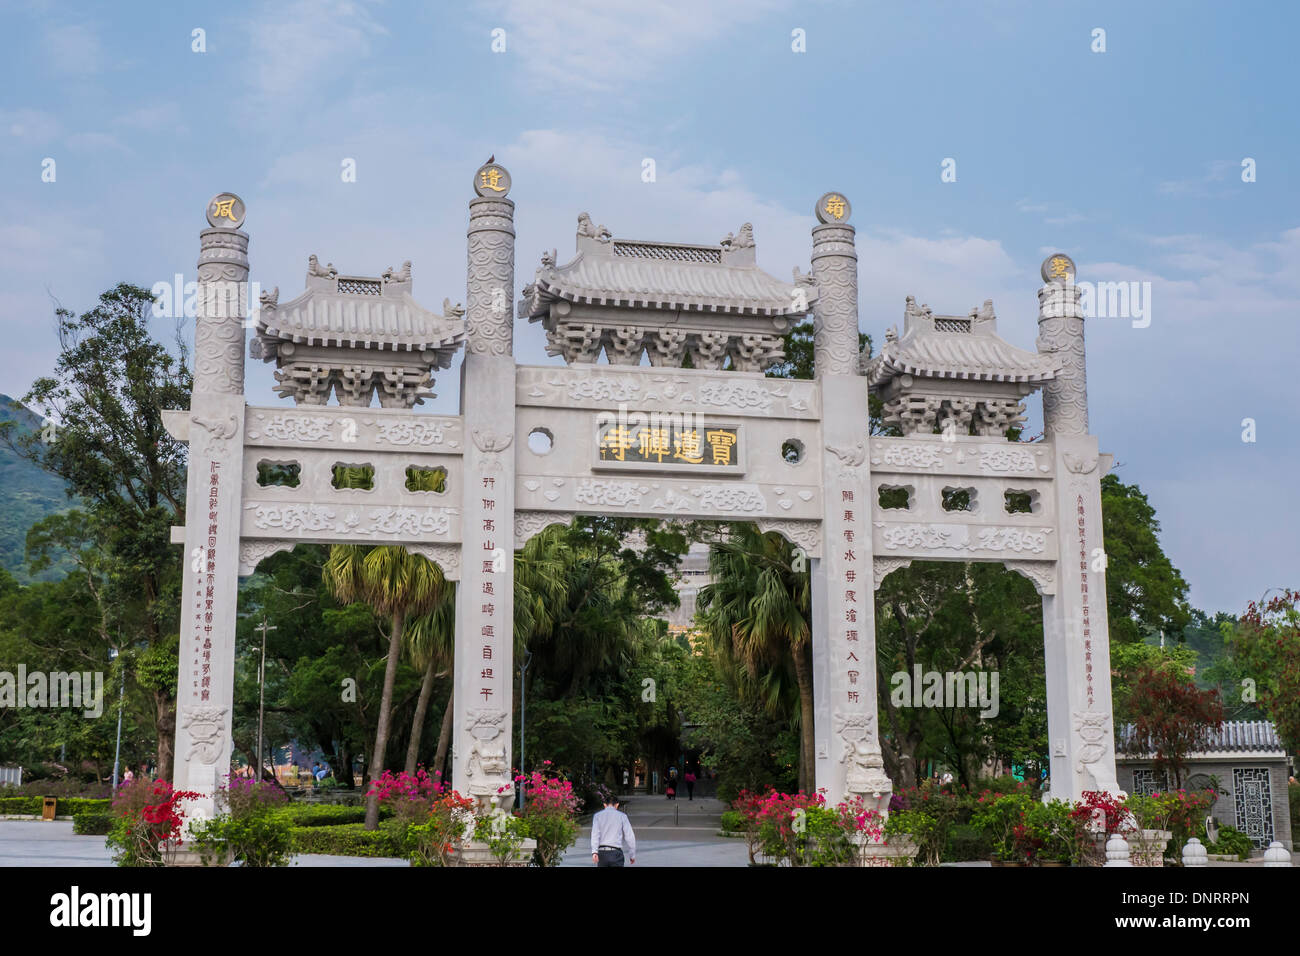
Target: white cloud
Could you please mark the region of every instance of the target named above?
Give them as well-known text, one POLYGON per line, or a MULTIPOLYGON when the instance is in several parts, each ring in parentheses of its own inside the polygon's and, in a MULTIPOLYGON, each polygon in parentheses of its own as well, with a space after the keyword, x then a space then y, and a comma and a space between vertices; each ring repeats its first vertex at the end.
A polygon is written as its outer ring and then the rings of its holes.
POLYGON ((0 127, 10 136, 26 143, 41 144, 52 140, 59 132, 60 124, 52 114, 32 109, 23 108, 15 110, 0 111, 0 127))
POLYGON ((104 67, 105 57, 102 45, 96 32, 87 24, 63 24, 47 28, 42 39, 46 56, 57 72, 86 75, 99 72, 104 67))
POLYGON ((330 108, 328 87, 340 77, 352 75, 360 64, 370 56, 372 38, 387 35, 388 31, 372 17, 369 3, 354 0, 296 0, 262 7, 263 14, 248 24, 249 49, 245 72, 252 86, 255 98, 268 104, 274 103, 277 112, 306 103, 314 110, 323 111, 330 108))
MULTIPOLYGON (((519 56, 530 73, 548 87, 596 92, 614 90, 663 72, 667 63, 697 48, 726 39, 727 34, 791 5, 783 0, 748 0, 744 4, 705 0, 568 0, 560 4, 543 4, 530 0, 501 0, 488 7, 501 23, 487 22, 488 30, 499 25, 507 30, 507 55, 519 56)), ((787 34, 794 24, 782 28, 787 34)))
POLYGON ((1175 180, 1162 181, 1158 185, 1158 192, 1167 195, 1203 198, 1214 196, 1224 196, 1231 194, 1227 188, 1215 188, 1217 184, 1226 183, 1230 178, 1230 174, 1241 169, 1240 160, 1215 160, 1207 164, 1202 175, 1175 180))

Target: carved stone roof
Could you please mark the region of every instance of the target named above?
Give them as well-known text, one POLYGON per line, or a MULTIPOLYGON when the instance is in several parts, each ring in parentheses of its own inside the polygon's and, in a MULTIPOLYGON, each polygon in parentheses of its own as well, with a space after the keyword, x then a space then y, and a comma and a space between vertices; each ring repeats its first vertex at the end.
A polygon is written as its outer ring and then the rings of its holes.
POLYGON ((877 356, 862 362, 871 387, 879 386, 900 375, 928 378, 942 378, 1006 382, 1039 383, 1053 379, 1062 365, 1059 358, 1017 348, 998 336, 992 302, 987 300, 981 310, 972 309, 968 316, 936 316, 925 306, 918 307, 909 295, 905 311, 904 332, 900 338, 892 328, 877 356))
POLYGON ((804 277, 786 283, 757 268, 751 227, 746 223, 738 236, 729 236, 714 246, 612 238, 604 227, 594 227, 584 213, 580 218, 576 258, 564 265, 557 265, 554 253, 544 255, 534 281, 523 291, 528 298, 520 306, 520 315, 535 319, 547 313, 550 303, 562 300, 578 304, 708 312, 724 312, 768 316, 803 315, 817 298, 817 289, 804 277), (803 289, 802 298, 795 293, 796 284, 803 289))
POLYGON ((445 368, 467 335, 462 310, 444 301, 444 309, 452 314, 440 315, 422 307, 412 298, 409 261, 399 273, 390 270, 382 277, 339 276, 332 266, 321 267, 312 256, 304 293, 286 303, 278 304, 278 288, 272 293, 263 295, 256 336, 251 346, 253 357, 273 361, 282 344, 404 352, 435 351, 429 362, 445 368))

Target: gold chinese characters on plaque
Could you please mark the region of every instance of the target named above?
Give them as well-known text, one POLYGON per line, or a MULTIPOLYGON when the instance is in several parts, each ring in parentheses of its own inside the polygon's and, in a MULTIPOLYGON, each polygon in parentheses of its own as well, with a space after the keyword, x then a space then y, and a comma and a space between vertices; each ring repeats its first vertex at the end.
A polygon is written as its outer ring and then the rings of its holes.
POLYGON ((684 467, 699 466, 710 468, 740 468, 740 429, 733 426, 708 427, 676 421, 632 423, 625 420, 602 423, 598 426, 598 449, 600 462, 632 464, 647 464, 684 467))

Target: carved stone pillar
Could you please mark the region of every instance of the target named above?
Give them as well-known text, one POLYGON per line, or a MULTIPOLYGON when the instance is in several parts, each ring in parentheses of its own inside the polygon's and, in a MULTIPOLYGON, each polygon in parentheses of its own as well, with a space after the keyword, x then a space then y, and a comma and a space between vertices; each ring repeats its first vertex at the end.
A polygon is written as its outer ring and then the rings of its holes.
POLYGON ((513 203, 505 197, 511 180, 504 168, 490 163, 476 172, 474 185, 479 197, 471 201, 468 237, 467 318, 469 340, 461 374, 461 407, 467 437, 464 460, 462 574, 457 592, 452 770, 453 783, 460 792, 487 804, 499 796, 503 808, 512 804, 513 579, 515 447, 515 362, 512 350, 513 315, 508 307, 514 280, 513 203))
POLYGON ((1043 604, 1051 795, 1056 798, 1077 801, 1085 790, 1117 792, 1106 595, 1106 559, 1102 534, 1100 479, 1107 469, 1108 456, 1100 454, 1097 439, 1088 433, 1088 424, 1083 319, 1074 265, 1065 255, 1055 255, 1044 261, 1042 273, 1046 285, 1039 290, 1039 352, 1057 354, 1064 364, 1055 379, 1043 385, 1045 432, 1055 454, 1057 532, 1060 551, 1056 594, 1043 596, 1043 604))
POLYGON ((870 466, 866 452, 868 437, 867 380, 858 374, 857 263, 847 201, 838 194, 828 194, 818 201, 816 212, 821 224, 813 228, 812 267, 820 292, 815 309, 815 366, 824 411, 822 462, 824 511, 823 520, 823 557, 811 561, 816 786, 832 804, 852 795, 863 796, 869 808, 886 809, 892 785, 884 770, 878 738, 870 466))
POLYGON ((181 611, 174 785, 204 795, 191 812, 192 820, 213 815, 213 796, 230 769, 233 692, 244 414, 244 321, 247 305, 248 235, 237 228, 244 220, 244 206, 237 196, 227 193, 216 196, 208 206, 209 229, 202 230, 198 273, 194 389, 191 397, 183 585, 181 611))
POLYGON ((1087 435, 1088 431, 1087 389, 1083 314, 1080 303, 1081 291, 1074 283, 1075 275, 1073 263, 1065 256, 1048 257, 1041 272, 1046 283, 1039 291, 1039 334, 1036 344, 1039 354, 1056 354, 1062 360, 1062 367, 1053 380, 1046 382, 1043 387, 1043 407, 1046 438, 1050 440, 1059 435, 1087 435))
POLYGON ((819 200, 814 210, 821 224, 813 228, 812 272, 820 294, 814 305, 814 357, 817 376, 856 374, 858 362, 858 325, 857 258, 854 240, 855 230, 848 222, 850 211, 848 201, 838 194, 828 193, 819 200))

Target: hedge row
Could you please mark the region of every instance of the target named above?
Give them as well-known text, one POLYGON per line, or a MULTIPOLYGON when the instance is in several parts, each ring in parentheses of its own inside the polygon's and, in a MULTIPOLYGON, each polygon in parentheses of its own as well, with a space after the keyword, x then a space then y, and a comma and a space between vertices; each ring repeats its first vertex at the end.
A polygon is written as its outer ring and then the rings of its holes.
POLYGON ((368 857, 402 857, 404 854, 392 824, 383 824, 377 831, 366 831, 363 823, 350 823, 336 826, 298 826, 291 830, 294 853, 368 857))
MULTIPOLYGON (((106 798, 58 798, 55 814, 61 816, 70 815, 74 816, 83 812, 108 812, 111 808, 111 800, 106 798)), ((27 797, 0 797, 0 815, 24 815, 41 816, 43 809, 43 798, 39 796, 27 797)))
POLYGON ((73 829, 75 834, 84 835, 107 835, 111 830, 117 818, 112 812, 96 812, 88 811, 73 815, 73 829))
MULTIPOLYGON (((272 816, 296 827, 320 827, 365 822, 365 807, 358 807, 324 804, 303 804, 299 803, 277 808, 272 811, 272 816)), ((381 819, 387 817, 391 813, 385 808, 381 808, 381 819)))

